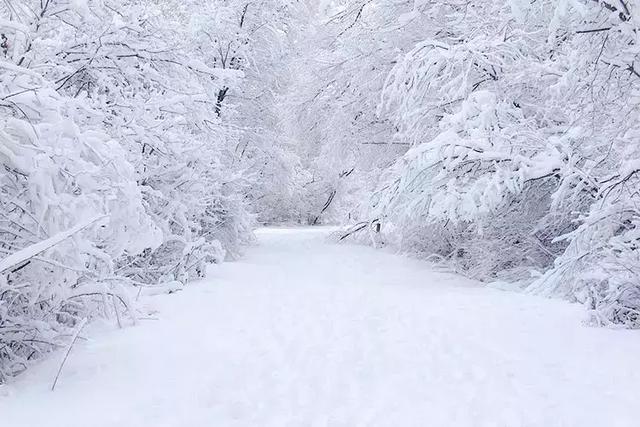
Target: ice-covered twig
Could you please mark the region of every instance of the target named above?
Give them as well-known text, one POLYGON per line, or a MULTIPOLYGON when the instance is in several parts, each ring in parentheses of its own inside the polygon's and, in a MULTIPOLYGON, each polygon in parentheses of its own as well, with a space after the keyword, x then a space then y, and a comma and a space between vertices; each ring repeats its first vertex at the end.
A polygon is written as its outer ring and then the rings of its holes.
POLYGON ((107 216, 102 215, 81 223, 68 230, 60 232, 53 236, 40 242, 36 243, 16 252, 1 260, 0 261, 0 272, 7 270, 33 257, 56 245, 107 216))

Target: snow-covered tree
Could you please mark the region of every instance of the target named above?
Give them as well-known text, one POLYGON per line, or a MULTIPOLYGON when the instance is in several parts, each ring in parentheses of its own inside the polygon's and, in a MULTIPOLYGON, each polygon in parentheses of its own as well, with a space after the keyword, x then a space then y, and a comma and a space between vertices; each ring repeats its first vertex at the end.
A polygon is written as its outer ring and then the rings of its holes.
MULTIPOLYGON (((71 329, 84 317, 107 316, 122 322, 124 313, 134 320, 137 314, 128 297, 130 288, 167 285, 170 290, 205 274, 205 264, 238 256, 241 244, 250 241, 253 220, 250 189, 255 187, 260 171, 256 165, 241 161, 251 135, 260 135, 259 122, 250 120, 252 101, 244 99, 243 93, 258 90, 257 74, 250 80, 247 71, 269 65, 277 59, 269 38, 255 35, 275 14, 286 19, 279 5, 274 11, 256 3, 195 1, 171 2, 31 0, 5 3, 2 9, 2 141, 0 148, 2 195, 0 203, 0 249, 3 258, 0 280, 0 381, 25 368, 29 361, 61 344, 71 329)), ((261 161, 276 153, 268 134, 260 149, 267 151, 261 161)))
POLYGON ((28 361, 60 345, 67 330, 82 319, 99 312, 108 316, 135 315, 123 286, 127 281, 116 272, 116 259, 141 253, 147 248, 156 248, 161 242, 160 231, 146 212, 142 193, 136 181, 136 174, 124 148, 110 136, 102 122, 100 112, 93 109, 81 98, 64 97, 57 90, 58 83, 46 77, 46 66, 32 60, 40 23, 28 21, 30 10, 19 10, 19 3, 11 13, 14 20, 1 23, 6 40, 0 89, 2 93, 2 141, 0 147, 0 249, 3 259, 0 263, 0 381, 26 368, 28 361))
MULTIPOLYGON (((311 171, 319 171, 325 191, 335 196, 337 177, 352 167, 361 172, 370 166, 368 178, 350 192, 372 195, 366 221, 383 226, 375 244, 392 244, 404 251, 416 251, 447 260, 461 271, 487 281, 503 280, 519 283, 532 292, 557 295, 587 303, 597 324, 612 322, 639 327, 636 208, 638 88, 637 6, 624 1, 491 1, 482 3, 419 1, 386 2, 373 0, 333 2, 312 44, 318 46, 302 59, 303 82, 319 82, 299 95, 297 120, 303 154, 311 171), (370 144, 381 144, 373 154, 358 148, 370 144)), ((314 210, 319 211, 323 197, 318 197, 314 210)))

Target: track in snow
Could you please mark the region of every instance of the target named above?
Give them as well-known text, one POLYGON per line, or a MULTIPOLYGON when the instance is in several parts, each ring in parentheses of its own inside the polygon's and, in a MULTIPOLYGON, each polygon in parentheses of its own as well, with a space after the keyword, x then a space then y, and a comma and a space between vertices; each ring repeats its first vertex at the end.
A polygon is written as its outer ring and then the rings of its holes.
POLYGON ((192 285, 180 294, 150 298, 159 311, 159 318, 122 331, 101 332, 73 349, 55 393, 48 391, 59 361, 59 354, 40 364, 10 386, 0 387, 0 425, 10 427, 93 427, 360 426, 544 427, 637 426, 640 419, 640 378, 637 359, 640 354, 640 335, 636 332, 586 328, 580 324, 584 309, 561 302, 483 288, 468 280, 430 270, 429 265, 369 248, 325 243, 326 229, 268 229, 259 231, 260 246, 250 249, 244 260, 215 267, 208 281, 192 285))

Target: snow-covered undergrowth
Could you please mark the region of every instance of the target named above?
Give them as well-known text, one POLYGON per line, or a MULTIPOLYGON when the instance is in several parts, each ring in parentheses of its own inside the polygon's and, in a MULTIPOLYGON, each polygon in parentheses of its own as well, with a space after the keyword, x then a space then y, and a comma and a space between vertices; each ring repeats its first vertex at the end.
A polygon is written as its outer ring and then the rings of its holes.
POLYGON ((531 292, 584 302, 594 324, 640 327, 640 120, 639 11, 637 3, 623 0, 496 0, 480 2, 400 1, 366 0, 339 2, 316 36, 317 84, 309 89, 299 117, 309 140, 306 145, 324 154, 310 169, 323 171, 324 185, 336 192, 334 205, 352 209, 349 218, 381 225, 378 243, 447 261, 459 271, 482 280, 517 282, 531 292), (353 171, 349 182, 366 181, 354 190, 344 182, 344 171, 353 171))
MULTIPOLYGON (((10 0, 0 5, 0 260, 0 383, 21 371, 42 354, 65 344, 73 328, 84 319, 102 315, 121 325, 135 321, 137 315, 133 296, 157 284, 173 289, 205 274, 204 264, 239 255, 240 245, 250 240, 253 217, 247 190, 260 178, 261 169, 252 165, 266 165, 273 155, 258 144, 261 123, 248 117, 248 108, 259 108, 268 115, 275 97, 242 100, 254 94, 260 72, 276 65, 285 35, 272 29, 287 16, 288 10, 237 1, 140 1, 10 0)), ((268 186, 269 177, 260 182, 268 186)))

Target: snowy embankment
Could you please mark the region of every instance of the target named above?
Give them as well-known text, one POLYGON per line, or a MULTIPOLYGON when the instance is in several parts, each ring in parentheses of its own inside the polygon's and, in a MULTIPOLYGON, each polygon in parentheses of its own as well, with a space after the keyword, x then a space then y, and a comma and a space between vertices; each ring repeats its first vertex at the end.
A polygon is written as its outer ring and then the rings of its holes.
POLYGON ((640 351, 640 335, 637 331, 598 329, 582 326, 583 309, 563 302, 483 288, 468 280, 431 270, 427 264, 364 247, 325 244, 326 229, 272 230, 259 231, 260 246, 251 249, 243 261, 216 266, 207 281, 194 284, 177 295, 150 297, 146 303, 158 309, 157 320, 144 320, 140 325, 120 331, 96 331, 96 325, 84 332, 88 339, 75 344, 55 391, 49 391, 63 353, 55 354, 10 384, 0 387, 0 425, 15 427, 81 427, 320 426, 511 426, 613 426, 637 426, 640 376, 636 361, 640 351))

